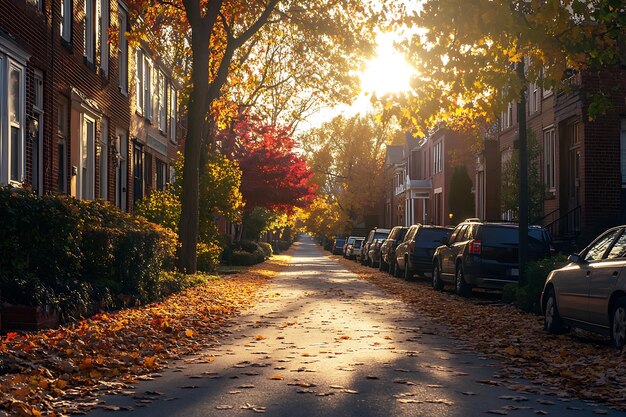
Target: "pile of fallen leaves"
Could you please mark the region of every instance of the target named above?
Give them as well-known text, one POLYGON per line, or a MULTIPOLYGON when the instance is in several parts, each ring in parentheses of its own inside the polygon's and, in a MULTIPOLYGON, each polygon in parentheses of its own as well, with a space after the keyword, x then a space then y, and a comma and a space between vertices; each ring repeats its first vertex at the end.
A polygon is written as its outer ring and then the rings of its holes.
MULTIPOLYGON (((432 290, 429 279, 417 278, 417 282, 409 282, 338 257, 333 257, 360 276, 373 282, 394 296, 410 304, 421 314, 437 323, 445 325, 444 331, 462 343, 464 347, 501 359, 506 365, 500 375, 502 382, 491 381, 498 385, 517 378, 524 378, 540 386, 543 392, 564 396, 572 396, 608 404, 620 409, 626 409, 626 349, 622 352, 612 349, 603 337, 577 331, 568 335, 556 336, 547 334, 543 329, 542 317, 523 312, 514 306, 498 303, 481 303, 472 298, 466 299, 449 292, 440 293, 432 290)), ((506 384, 511 388, 523 390, 534 389, 525 385, 506 384)))
POLYGON ((242 273, 226 278, 219 278, 169 297, 161 302, 142 307, 97 315, 67 327, 46 331, 24 334, 10 333, 0 341, 0 357, 5 372, 20 372, 6 374, 0 378, 0 408, 11 415, 35 416, 45 415, 58 416, 83 412, 95 403, 91 392, 127 388, 138 379, 145 379, 164 366, 169 360, 219 344, 219 330, 225 321, 253 302, 257 293, 268 281, 288 264, 289 255, 279 255, 242 273))

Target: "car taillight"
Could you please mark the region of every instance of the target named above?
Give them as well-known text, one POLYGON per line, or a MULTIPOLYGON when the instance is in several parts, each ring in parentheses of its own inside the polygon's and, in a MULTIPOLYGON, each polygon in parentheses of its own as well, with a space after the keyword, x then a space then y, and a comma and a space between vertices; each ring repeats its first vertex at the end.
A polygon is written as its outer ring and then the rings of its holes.
POLYGON ((471 240, 469 243, 469 253, 475 255, 480 255, 481 253, 481 241, 479 240, 471 240))

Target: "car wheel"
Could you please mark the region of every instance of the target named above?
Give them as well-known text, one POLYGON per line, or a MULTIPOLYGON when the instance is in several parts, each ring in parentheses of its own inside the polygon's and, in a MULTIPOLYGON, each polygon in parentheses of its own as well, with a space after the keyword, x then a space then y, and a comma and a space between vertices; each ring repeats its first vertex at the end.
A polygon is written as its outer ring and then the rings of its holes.
POLYGON ((384 272, 387 270, 387 265, 382 258, 382 255, 381 258, 379 262, 379 271, 384 272))
POLYGON ((612 312, 611 317, 611 342, 613 346, 619 349, 622 349, 626 343, 626 297, 621 297, 617 302, 612 312))
POLYGON ((414 274, 413 273, 412 269, 410 268, 407 260, 405 260, 404 277, 405 281, 406 279, 407 281, 412 279, 414 274))
POLYGON ((393 259, 389 265, 388 271, 390 275, 395 276, 395 273, 396 263, 393 259))
POLYGON ((544 328, 547 332, 555 334, 560 334, 565 331, 565 327, 558 311, 555 293, 554 294, 554 290, 550 290, 546 303, 545 309, 544 320, 544 328))
POLYGON ((440 268, 439 267, 438 263, 435 262, 433 268, 432 286, 434 290, 438 291, 442 291, 444 288, 444 284, 441 278, 440 268))
POLYGON ((457 266, 455 285, 456 293, 460 296, 465 297, 469 296, 470 291, 470 287, 466 282, 464 277, 464 273, 462 265, 457 266))

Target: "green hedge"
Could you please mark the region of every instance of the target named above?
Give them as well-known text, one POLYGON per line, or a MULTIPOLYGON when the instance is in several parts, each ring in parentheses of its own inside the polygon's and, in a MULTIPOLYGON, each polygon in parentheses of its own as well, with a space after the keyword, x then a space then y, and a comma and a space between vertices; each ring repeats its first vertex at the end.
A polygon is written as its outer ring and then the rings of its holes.
POLYGON ((249 266, 257 264, 262 262, 266 259, 263 251, 259 249, 253 252, 252 253, 240 250, 233 250, 231 257, 231 264, 237 266, 249 266))
POLYGON ((137 304, 150 302, 164 295, 160 275, 162 268, 173 266, 176 247, 176 236, 172 231, 153 224, 142 218, 132 216, 103 201, 82 201, 64 196, 36 196, 28 191, 0 187, 0 218, 2 222, 0 229, 0 288, 3 300, 9 303, 31 305, 49 304, 59 309, 63 319, 70 319, 90 312, 94 305, 101 309, 131 302, 137 304))
POLYGON ((525 274, 525 284, 519 287, 517 283, 512 284, 508 284, 504 287, 502 298, 504 302, 514 303, 521 309, 525 311, 540 314, 541 310, 540 299, 546 279, 551 271, 565 266, 568 263, 566 255, 558 254, 550 257, 536 261, 532 261, 527 264, 525 274))

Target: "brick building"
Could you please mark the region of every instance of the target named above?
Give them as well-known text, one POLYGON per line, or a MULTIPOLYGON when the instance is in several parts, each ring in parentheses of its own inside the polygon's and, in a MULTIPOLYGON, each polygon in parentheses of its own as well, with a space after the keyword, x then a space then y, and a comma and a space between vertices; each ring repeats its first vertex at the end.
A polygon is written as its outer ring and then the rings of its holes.
POLYGON ((128 10, 123 0, 8 0, 0 2, 0 184, 31 188, 38 193, 63 193, 82 199, 104 198, 124 210, 131 210, 133 202, 154 188, 162 188, 169 179, 169 167, 177 148, 177 86, 166 67, 167 63, 142 60, 150 69, 140 73, 141 89, 137 88, 136 53, 130 50, 126 33, 131 30, 128 10), (110 43, 108 33, 113 28, 117 28, 119 40, 116 44, 110 43), (147 97, 144 104, 138 105, 138 98, 147 97))
MULTIPOLYGON (((608 227, 626 222, 626 69, 614 67, 593 73, 587 72, 573 74, 563 82, 570 84, 568 92, 543 91, 531 82, 528 89, 527 107, 528 131, 538 140, 541 151, 539 164, 540 174, 545 190, 542 225, 548 228, 555 240, 567 247, 577 241, 579 248, 608 227), (591 96, 601 89, 607 93, 612 106, 606 113, 590 122, 588 110, 591 96)), ((493 165, 496 157, 500 165, 511 156, 518 131, 517 108, 516 103, 511 103, 508 108, 500 117, 500 130, 498 136, 499 154, 485 159, 493 165)), ((495 189, 490 196, 494 197, 495 189)))
POLYGON ((444 225, 461 220, 454 218, 449 201, 449 193, 454 167, 464 166, 471 179, 476 163, 474 154, 467 151, 469 138, 459 133, 443 128, 439 128, 426 138, 420 139, 407 135, 404 145, 387 146, 386 164, 393 178, 386 201, 385 222, 387 226, 403 225, 407 226, 418 223, 444 225))

